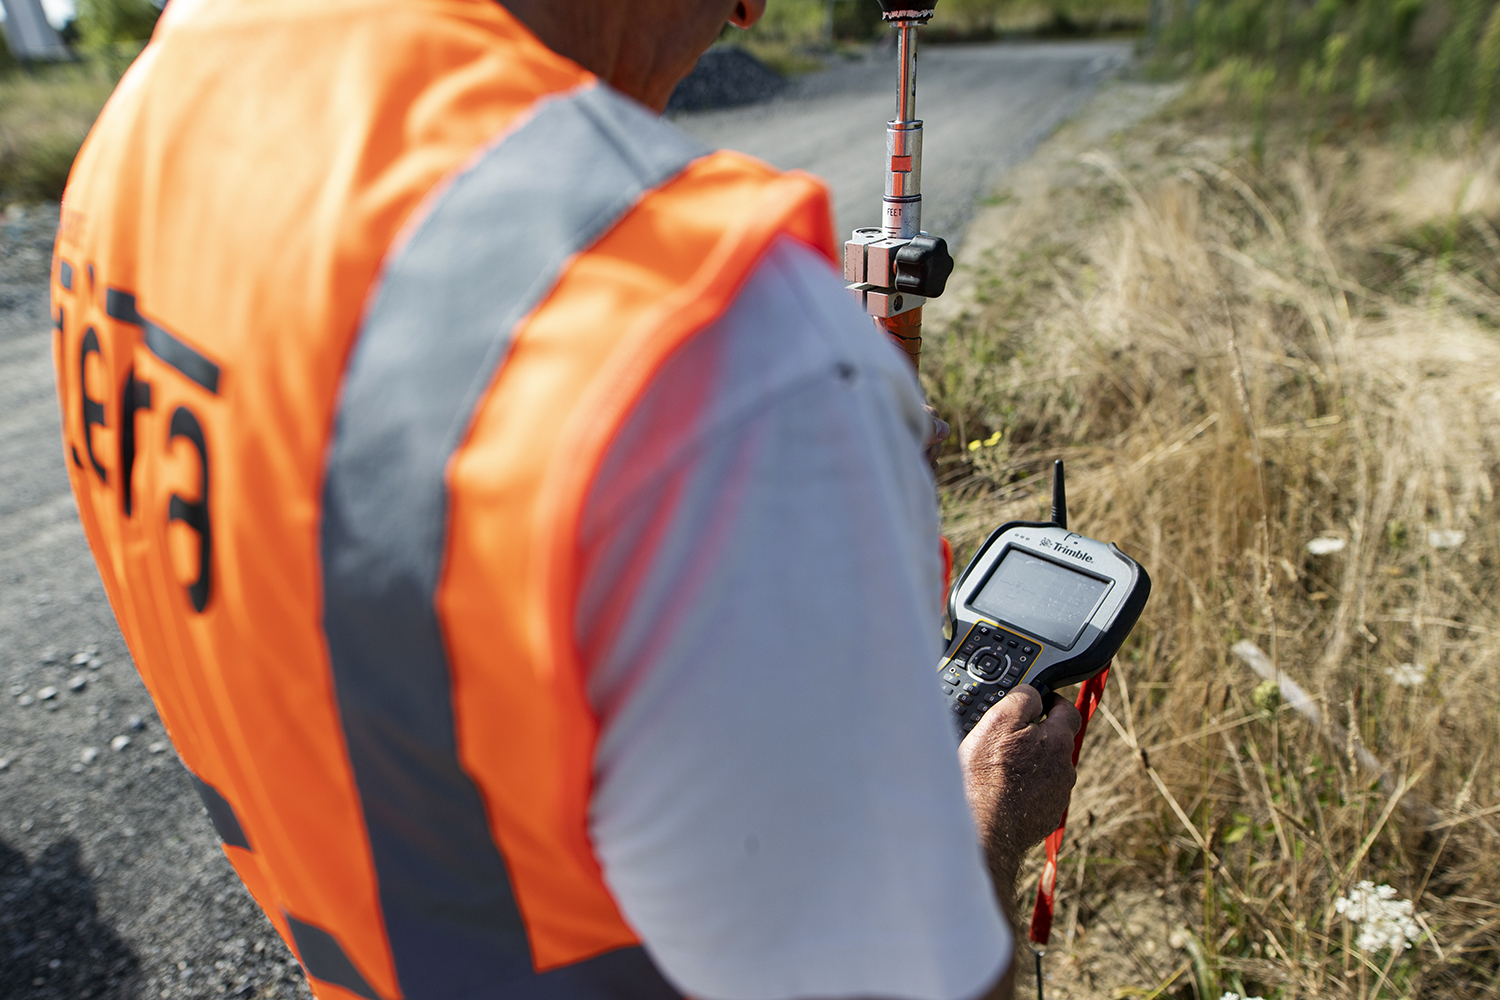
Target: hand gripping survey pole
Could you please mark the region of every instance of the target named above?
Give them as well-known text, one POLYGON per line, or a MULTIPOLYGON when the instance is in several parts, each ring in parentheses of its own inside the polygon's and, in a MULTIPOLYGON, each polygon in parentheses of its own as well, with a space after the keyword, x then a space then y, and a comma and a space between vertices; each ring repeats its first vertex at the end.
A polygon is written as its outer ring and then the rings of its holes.
POLYGON ((915 369, 920 358, 922 305, 927 299, 941 295, 954 265, 945 241, 921 230, 921 205, 922 121, 915 117, 917 30, 935 13, 930 5, 915 10, 904 7, 901 0, 881 0, 884 19, 895 26, 898 36, 900 67, 896 118, 887 123, 887 133, 882 225, 855 230, 845 245, 844 274, 851 291, 886 334, 908 355, 915 369))

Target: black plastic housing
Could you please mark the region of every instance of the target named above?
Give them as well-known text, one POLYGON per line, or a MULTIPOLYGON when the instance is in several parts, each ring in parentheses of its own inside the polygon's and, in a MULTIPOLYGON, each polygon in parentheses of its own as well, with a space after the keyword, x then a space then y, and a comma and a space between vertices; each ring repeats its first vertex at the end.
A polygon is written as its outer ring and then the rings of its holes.
MULTIPOLYGON (((1053 522, 1012 521, 997 528, 977 550, 955 582, 948 596, 948 612, 954 623, 954 635, 939 664, 945 696, 962 737, 1018 683, 1028 683, 1043 694, 1088 679, 1105 668, 1133 629, 1149 597, 1151 582, 1146 570, 1114 545, 1088 539, 1053 522), (1078 635, 1064 647, 1061 639, 1042 638, 1000 615, 975 610, 963 602, 975 600, 1012 547, 1023 554, 1111 584, 1080 627, 1078 635)), ((1025 622, 1027 616, 1018 614, 1009 617, 1025 622)))

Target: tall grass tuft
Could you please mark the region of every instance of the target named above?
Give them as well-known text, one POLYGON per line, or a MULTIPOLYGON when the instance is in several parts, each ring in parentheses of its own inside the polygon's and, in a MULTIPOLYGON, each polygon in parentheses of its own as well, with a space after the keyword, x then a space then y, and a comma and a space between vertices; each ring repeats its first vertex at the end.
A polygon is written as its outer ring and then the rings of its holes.
POLYGON ((1154 0, 1153 23, 1162 25, 1152 38, 1160 63, 1190 67, 1200 73, 1217 71, 1235 59, 1272 71, 1276 89, 1314 97, 1297 112, 1314 112, 1322 122, 1311 131, 1315 140, 1352 109, 1359 124, 1432 122, 1472 116, 1481 133, 1489 116, 1499 38, 1490 31, 1500 4, 1491 0, 1154 0))
POLYGON ((104 64, 82 64, 37 68, 29 73, 0 76, 0 200, 13 201, 60 199, 74 156, 117 81, 117 70, 104 64))
POLYGON ((1140 558, 1156 583, 1151 601, 1119 663, 1085 753, 1059 880, 1069 898, 1056 933, 1068 942, 1100 941, 1072 967, 1099 992, 1128 995, 1392 998, 1493 996, 1500 987, 1500 525, 1500 263, 1498 146, 1485 147, 1480 169, 1461 153, 1420 157, 1376 146, 1312 152, 1274 131, 1264 171, 1233 155, 1224 139, 1157 131, 1112 157, 1094 153, 1046 197, 1026 198, 967 318, 928 342, 923 373, 932 399, 956 429, 939 471, 947 529, 962 555, 1005 519, 1044 517, 1050 460, 1067 459, 1074 525, 1140 558), (1377 944, 1360 898, 1394 910, 1413 902, 1399 948, 1377 944))

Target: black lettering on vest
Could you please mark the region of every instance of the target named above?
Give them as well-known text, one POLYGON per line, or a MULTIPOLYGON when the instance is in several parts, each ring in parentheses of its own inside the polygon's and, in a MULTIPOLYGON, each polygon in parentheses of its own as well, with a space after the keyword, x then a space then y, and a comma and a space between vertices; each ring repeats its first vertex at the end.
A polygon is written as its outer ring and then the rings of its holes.
POLYGON ((133 367, 127 371, 120 397, 120 485, 122 510, 126 517, 132 516, 133 499, 132 492, 133 470, 136 457, 136 432, 135 419, 137 411, 151 409, 151 383, 136 380, 133 367))
MULTIPOLYGON (((89 397, 87 383, 87 359, 91 353, 99 356, 102 364, 103 358, 98 337, 94 328, 90 326, 85 333, 80 345, 79 366, 81 411, 84 427, 84 441, 89 459, 101 483, 108 484, 107 471, 95 455, 92 438, 92 431, 95 426, 107 427, 104 403, 89 397)), ((74 456, 76 462, 78 457, 75 448, 74 456)))
POLYGON ((203 612, 209 600, 212 563, 212 543, 209 510, 209 456, 203 429, 197 417, 186 407, 179 406, 172 414, 168 439, 168 446, 179 437, 188 439, 197 450, 201 471, 201 486, 198 500, 190 501, 175 493, 171 494, 169 508, 169 523, 180 521, 196 533, 199 541, 198 577, 186 589, 195 612, 203 612))

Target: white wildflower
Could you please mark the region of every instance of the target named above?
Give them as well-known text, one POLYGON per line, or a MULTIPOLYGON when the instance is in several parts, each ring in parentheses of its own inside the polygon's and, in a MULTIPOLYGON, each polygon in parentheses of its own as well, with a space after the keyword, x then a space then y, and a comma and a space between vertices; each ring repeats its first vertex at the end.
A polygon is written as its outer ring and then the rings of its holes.
POLYGON ((1398 685, 1405 687, 1417 687, 1425 682, 1427 675, 1427 668, 1418 664, 1408 662, 1392 667, 1385 668, 1385 673, 1398 685))
POLYGON ((1360 927, 1356 943, 1361 951, 1371 953, 1386 949, 1408 949, 1421 935, 1420 927, 1413 918, 1413 903, 1409 900, 1398 899, 1396 891, 1388 885, 1375 886, 1371 881, 1360 881, 1348 896, 1334 901, 1337 912, 1360 927))
POLYGON ((1264 1000, 1264 998, 1258 997, 1241 997, 1238 993, 1230 992, 1225 992, 1220 1000, 1264 1000))
POLYGON ((1324 536, 1313 539, 1306 543, 1306 549, 1311 555, 1319 556, 1341 552, 1346 546, 1346 540, 1339 537, 1324 536))
POLYGON ((1457 548, 1464 543, 1466 536, 1465 531, 1453 529, 1429 529, 1427 536, 1429 545, 1436 549, 1444 549, 1457 548))

